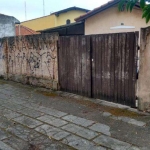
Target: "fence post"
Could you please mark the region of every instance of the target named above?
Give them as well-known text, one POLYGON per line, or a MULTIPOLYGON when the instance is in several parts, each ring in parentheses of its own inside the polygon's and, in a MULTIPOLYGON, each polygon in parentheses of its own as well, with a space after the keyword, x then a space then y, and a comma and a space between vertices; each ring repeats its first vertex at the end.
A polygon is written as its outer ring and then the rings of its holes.
POLYGON ((150 27, 146 28, 142 28, 141 30, 140 41, 140 65, 139 74, 138 89, 139 105, 139 110, 146 111, 150 110, 150 27))

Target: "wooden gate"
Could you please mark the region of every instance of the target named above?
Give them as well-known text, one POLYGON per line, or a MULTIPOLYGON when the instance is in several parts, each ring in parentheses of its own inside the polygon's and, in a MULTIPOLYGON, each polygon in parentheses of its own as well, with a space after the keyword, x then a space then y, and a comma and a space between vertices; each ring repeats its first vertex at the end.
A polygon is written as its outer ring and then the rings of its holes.
POLYGON ((137 70, 137 48, 138 41, 137 34, 135 33, 118 33, 120 34, 116 34, 96 35, 91 37, 92 51, 92 97, 96 98, 103 99, 117 103, 119 103, 130 106, 135 107, 136 92, 135 89, 137 70))
POLYGON ((60 47, 59 48, 59 66, 59 81, 61 90, 78 94, 85 96, 91 97, 91 72, 90 45, 90 36, 75 36, 71 37, 60 37, 59 42, 60 47))
POLYGON ((135 107, 136 93, 136 88, 137 62, 137 50, 138 38, 137 33, 132 32, 130 33, 106 34, 99 35, 83 36, 61 37, 60 36, 59 43, 59 81, 61 90, 78 94, 85 96, 101 99, 107 100, 113 102, 135 107))

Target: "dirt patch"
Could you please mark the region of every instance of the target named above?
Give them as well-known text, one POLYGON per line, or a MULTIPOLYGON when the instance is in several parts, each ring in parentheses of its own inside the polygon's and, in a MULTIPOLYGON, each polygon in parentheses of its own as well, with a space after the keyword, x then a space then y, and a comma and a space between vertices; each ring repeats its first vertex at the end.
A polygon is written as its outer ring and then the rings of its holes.
POLYGON ((38 90, 36 92, 48 97, 54 97, 59 96, 54 92, 42 91, 38 90))
POLYGON ((94 109, 96 109, 103 112, 108 112, 115 116, 121 116, 133 118, 142 116, 146 116, 145 115, 130 111, 126 109, 115 108, 113 107, 106 106, 99 104, 97 104, 93 102, 85 100, 78 99, 68 98, 63 98, 63 100, 68 101, 72 103, 77 103, 88 107, 94 109))
POLYGON ((2 80, 0 80, 0 84, 2 85, 7 83, 6 82, 2 80))
MULTIPOLYGON (((127 117, 134 118, 142 116, 146 116, 145 115, 130 111, 126 109, 114 108, 115 107, 106 106, 99 104, 97 104, 91 101, 81 99, 77 99, 64 97, 60 99, 63 99, 61 100, 67 101, 71 103, 76 103, 90 108, 99 110, 100 111, 104 112, 108 112, 115 116, 119 116, 117 117, 122 116, 127 117)), ((56 97, 60 96, 54 91, 51 91, 37 90, 36 92, 48 97, 56 97)))

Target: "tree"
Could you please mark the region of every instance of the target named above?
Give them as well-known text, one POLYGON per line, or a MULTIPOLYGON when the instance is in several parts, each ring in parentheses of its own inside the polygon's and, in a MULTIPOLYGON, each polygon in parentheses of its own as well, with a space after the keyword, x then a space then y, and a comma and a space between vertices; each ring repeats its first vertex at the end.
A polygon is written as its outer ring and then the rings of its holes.
POLYGON ((118 7, 120 11, 121 11, 124 6, 126 7, 127 11, 130 11, 131 12, 133 8, 136 4, 139 4, 143 12, 142 18, 145 18, 146 19, 146 23, 148 23, 150 20, 150 4, 147 2, 150 2, 150 0, 121 0, 118 7))

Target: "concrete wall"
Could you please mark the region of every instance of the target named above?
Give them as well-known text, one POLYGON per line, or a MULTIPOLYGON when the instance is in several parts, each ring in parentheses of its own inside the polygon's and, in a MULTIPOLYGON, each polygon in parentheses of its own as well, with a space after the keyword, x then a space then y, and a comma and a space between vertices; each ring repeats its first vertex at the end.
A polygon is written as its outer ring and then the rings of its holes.
POLYGON ((70 11, 59 14, 59 16, 56 16, 56 26, 58 26, 65 25, 67 20, 69 19, 71 22, 72 23, 76 22, 75 21, 74 19, 86 13, 85 11, 77 10, 74 10, 70 11))
POLYGON ((140 28, 150 26, 150 21, 147 25, 145 22, 145 19, 142 19, 142 13, 141 9, 136 8, 135 7, 131 13, 126 11, 126 10, 122 12, 118 11, 118 6, 116 6, 111 8, 110 8, 93 16, 89 18, 85 21, 85 33, 86 35, 93 34, 113 33, 123 32, 127 32, 140 31, 140 28), (116 29, 114 30, 110 29, 111 27, 120 26, 122 22, 126 26, 135 26, 135 29, 116 29))
POLYGON ((51 28, 58 27, 56 26, 64 25, 66 24, 66 20, 69 19, 71 20, 71 24, 72 23, 76 21, 74 19, 81 15, 85 14, 86 13, 85 11, 77 10, 73 10, 66 12, 62 13, 57 16, 54 14, 53 14, 39 18, 38 18, 31 20, 23 22, 21 24, 33 30, 37 31, 46 29, 51 28))
POLYGON ((6 55, 4 56, 6 57, 5 62, 5 66, 6 70, 5 71, 4 76, 6 79, 24 83, 48 88, 57 89, 58 82, 58 78, 57 47, 57 43, 58 37, 56 34, 52 35, 48 34, 44 34, 42 35, 25 36, 19 37, 12 37, 4 40, 4 41, 3 45, 7 45, 2 48, 6 55))
POLYGON ((19 22, 16 18, 9 16, 5 16, 7 15, 0 14, 0 38, 13 36, 17 35, 15 33, 15 22, 19 22))
POLYGON ((40 17, 42 18, 37 18, 32 20, 26 21, 21 23, 21 25, 25 26, 31 29, 36 31, 41 30, 43 30, 49 28, 55 27, 55 15, 47 15, 49 16, 40 17))
POLYGON ((139 105, 139 109, 142 110, 146 110, 150 111, 150 27, 146 28, 141 29, 141 37, 140 54, 140 69, 139 74, 138 89, 139 105))
POLYGON ((3 64, 3 54, 2 45, 2 41, 0 41, 0 77, 4 75, 3 64))

